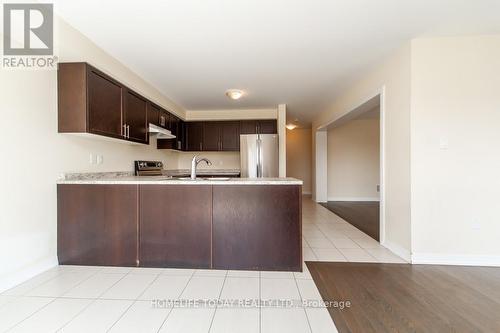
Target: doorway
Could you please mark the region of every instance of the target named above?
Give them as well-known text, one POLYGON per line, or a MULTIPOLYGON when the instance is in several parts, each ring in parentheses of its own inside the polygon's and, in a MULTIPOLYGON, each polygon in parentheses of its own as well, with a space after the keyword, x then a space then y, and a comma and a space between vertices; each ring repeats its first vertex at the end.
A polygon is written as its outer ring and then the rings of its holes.
POLYGON ((384 174, 384 161, 383 88, 381 92, 370 98, 348 112, 318 129, 316 133, 316 184, 322 182, 323 187, 317 186, 315 196, 316 201, 374 239, 383 244, 385 236, 384 221, 384 194, 383 190, 384 174))

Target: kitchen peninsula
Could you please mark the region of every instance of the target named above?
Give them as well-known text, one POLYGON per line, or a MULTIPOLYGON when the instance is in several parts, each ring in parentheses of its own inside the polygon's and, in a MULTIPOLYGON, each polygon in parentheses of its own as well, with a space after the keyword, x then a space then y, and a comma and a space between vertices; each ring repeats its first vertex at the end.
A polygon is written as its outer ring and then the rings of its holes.
POLYGON ((302 181, 291 178, 246 178, 181 180, 165 176, 139 177, 128 174, 105 173, 72 175, 58 182, 58 256, 60 264, 151 267, 204 268, 243 270, 267 270, 302 271, 301 220, 301 193, 302 181))

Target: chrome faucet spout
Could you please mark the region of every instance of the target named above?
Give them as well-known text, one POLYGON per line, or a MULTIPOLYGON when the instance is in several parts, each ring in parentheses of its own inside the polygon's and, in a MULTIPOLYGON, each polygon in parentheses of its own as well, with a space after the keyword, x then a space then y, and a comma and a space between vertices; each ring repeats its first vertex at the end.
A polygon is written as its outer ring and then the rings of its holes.
POLYGON ((209 166, 213 165, 212 164, 211 161, 206 158, 199 158, 198 155, 195 155, 192 160, 191 165, 191 179, 196 179, 196 173, 197 167, 200 162, 204 162, 209 166))

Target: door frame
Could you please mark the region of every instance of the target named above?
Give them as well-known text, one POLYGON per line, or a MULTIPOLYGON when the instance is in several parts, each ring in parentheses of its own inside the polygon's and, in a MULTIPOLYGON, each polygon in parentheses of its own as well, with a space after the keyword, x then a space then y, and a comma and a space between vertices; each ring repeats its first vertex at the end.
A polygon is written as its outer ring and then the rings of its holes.
POLYGON ((327 150, 327 133, 328 127, 355 111, 360 109, 364 104, 377 97, 379 98, 380 110, 380 155, 379 159, 380 167, 379 186, 380 184, 379 219, 379 224, 380 244, 385 246, 386 236, 386 214, 385 212, 386 208, 385 204, 386 200, 386 156, 385 152, 386 148, 385 103, 386 105, 385 94, 385 84, 364 98, 358 103, 351 107, 347 108, 347 110, 314 130, 315 144, 315 171, 316 177, 313 198, 316 202, 327 202, 327 182, 328 178, 327 171, 328 167, 327 150))

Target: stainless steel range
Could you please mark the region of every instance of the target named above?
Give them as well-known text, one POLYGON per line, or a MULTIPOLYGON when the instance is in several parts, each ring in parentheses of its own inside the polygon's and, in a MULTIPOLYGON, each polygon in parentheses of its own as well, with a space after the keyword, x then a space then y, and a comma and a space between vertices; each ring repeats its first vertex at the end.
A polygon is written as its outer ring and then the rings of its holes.
POLYGON ((136 161, 134 162, 135 168, 135 175, 138 176, 163 176, 163 163, 160 161, 136 161))

